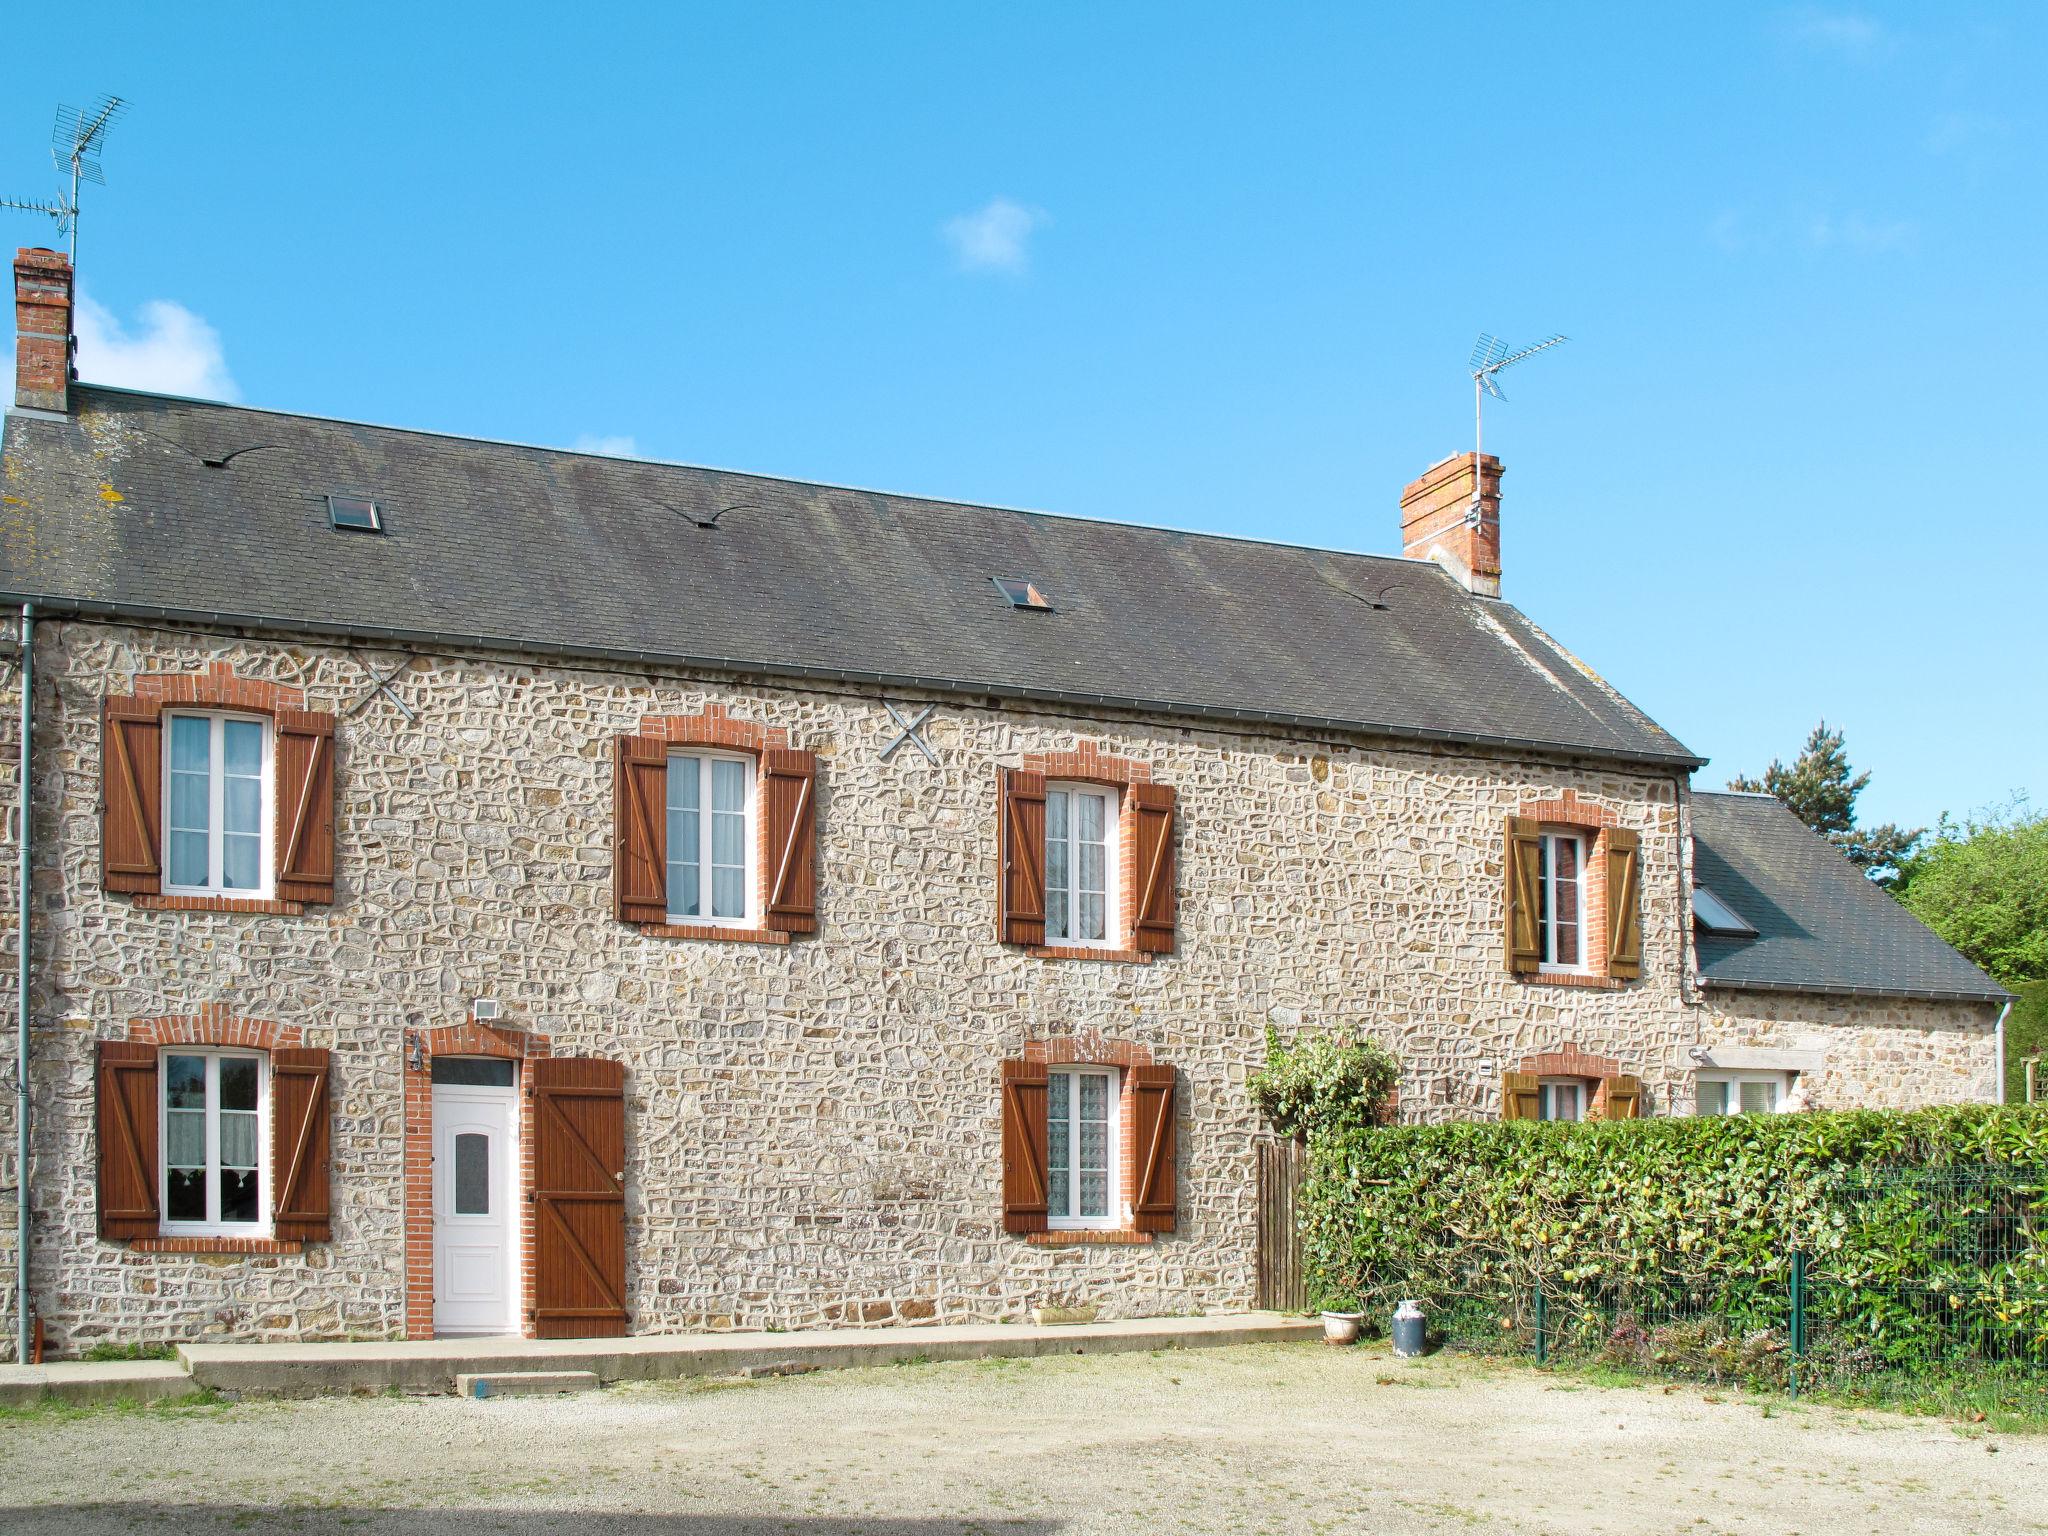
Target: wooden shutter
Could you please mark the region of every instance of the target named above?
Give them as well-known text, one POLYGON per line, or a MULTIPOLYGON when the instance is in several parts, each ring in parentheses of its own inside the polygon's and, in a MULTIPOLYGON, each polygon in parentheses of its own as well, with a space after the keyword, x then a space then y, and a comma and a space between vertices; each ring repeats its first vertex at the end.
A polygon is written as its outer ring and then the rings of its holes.
POLYGON ((618 1062, 589 1058, 537 1058, 527 1065, 534 1143, 532 1247, 534 1260, 534 1333, 540 1338, 620 1337, 626 1333, 624 1168, 625 1164, 624 1067, 618 1062))
POLYGON ((761 806, 765 824, 767 857, 764 878, 765 927, 790 932, 813 932, 816 928, 816 758, 811 752, 789 749, 769 749, 761 755, 761 806))
POLYGON ((281 1048, 271 1051, 273 1233, 280 1239, 323 1242, 331 1240, 330 1169, 330 1053, 325 1049, 281 1048))
POLYGON ((1607 1076, 1601 1081, 1604 1092, 1604 1119, 1633 1119, 1641 1116, 1642 1084, 1638 1077, 1624 1074, 1607 1076))
POLYGON ((103 715, 101 811, 103 888, 111 893, 156 894, 161 890, 162 729, 158 702, 127 696, 108 696, 103 715))
POLYGON ((999 882, 999 930, 1001 942, 1024 945, 1042 945, 1045 932, 1045 890, 1046 780, 1044 774, 1006 769, 1001 780, 1001 868, 999 882))
POLYGON ((614 844, 615 912, 622 921, 663 924, 668 918, 666 897, 667 745, 662 739, 629 735, 617 738, 615 754, 615 811, 614 844))
POLYGON ((1502 1120, 1540 1120, 1540 1086, 1537 1074, 1517 1072, 1502 1073, 1502 1120))
POLYGON ((1509 817, 1506 824, 1505 856, 1506 886, 1504 933, 1507 966, 1510 972, 1520 974, 1539 971, 1542 957, 1542 939, 1540 923, 1541 843, 1539 822, 1527 818, 1509 817))
POLYGON ((286 711, 279 713, 275 722, 276 892, 279 899, 310 903, 331 902, 334 898, 335 860, 335 718, 332 714, 286 711))
POLYGON ((1048 1076, 1046 1066, 1021 1060, 1006 1060, 1001 1067, 1003 1221, 1005 1232, 1025 1233, 1047 1231, 1049 1211, 1046 1172, 1048 1157, 1048 1076))
POLYGON ((1131 786, 1128 796, 1135 850, 1135 890, 1133 947, 1141 952, 1172 953, 1176 942, 1175 790, 1170 786, 1142 782, 1131 786))
POLYGON ((1151 1065, 1130 1068, 1133 1090, 1136 1170, 1132 1228, 1142 1232, 1169 1232, 1175 1229, 1177 1181, 1177 1118, 1175 1112, 1175 1072, 1171 1066, 1151 1065))
POLYGON ((156 1236, 159 1230, 158 1177, 158 1053, 154 1045, 106 1041, 97 1044, 97 1192, 99 1236, 125 1241, 156 1236))
POLYGON ((1606 864, 1608 963, 1609 976, 1630 979, 1641 977, 1640 867, 1639 835, 1631 830, 1610 827, 1602 835, 1606 864))

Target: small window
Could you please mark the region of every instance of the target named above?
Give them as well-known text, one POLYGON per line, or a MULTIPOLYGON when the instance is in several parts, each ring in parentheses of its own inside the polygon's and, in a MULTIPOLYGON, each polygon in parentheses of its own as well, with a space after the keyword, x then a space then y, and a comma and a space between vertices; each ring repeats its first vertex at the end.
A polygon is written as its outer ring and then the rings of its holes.
POLYGON ((754 832, 753 759, 744 755, 715 753, 675 753, 667 763, 667 912, 672 921, 744 926, 751 920, 754 832))
POLYGON ((272 757, 268 720, 220 714, 174 713, 166 719, 164 850, 165 890, 168 894, 265 896, 269 887, 272 757))
POLYGON ((1049 784, 1046 803, 1045 897, 1046 909, 1045 937, 1048 944, 1108 946, 1114 941, 1112 915, 1116 910, 1118 800, 1114 791, 1100 786, 1081 784, 1049 784))
POLYGON ((1049 598, 1033 583, 1027 579, 1016 577, 993 577, 993 582, 1013 607, 1028 610, 1052 611, 1053 605, 1049 598))
POLYGON ((435 1055, 431 1065, 431 1082, 438 1085, 494 1087, 510 1088, 515 1084, 515 1066, 510 1060, 501 1058, 476 1058, 435 1055))
POLYGON ((160 1064, 162 1104, 162 1221, 165 1232, 253 1235, 268 1223, 263 1174, 266 1165, 265 1058, 249 1052, 180 1050, 164 1054, 160 1064))
POLYGON ((1702 1115, 1776 1114, 1789 1094, 1790 1074, 1782 1072, 1723 1072, 1697 1074, 1697 1112, 1702 1115))
POLYGON ((1692 891, 1693 914, 1696 926, 1701 931, 1710 934, 1743 937, 1754 936, 1758 931, 1707 887, 1695 884, 1692 891))
POLYGON ((1539 1082, 1539 1119, 1579 1122, 1584 1119, 1587 1097, 1585 1080, 1570 1078, 1545 1078, 1539 1082))
POLYGON ((1117 1070, 1109 1068, 1053 1068, 1048 1075, 1048 1129, 1047 1184, 1049 1225, 1054 1228, 1105 1228, 1117 1225, 1118 1157, 1120 1098, 1117 1070))
POLYGON ((381 518, 378 506, 374 501, 365 498, 329 495, 327 499, 331 525, 335 530, 350 531, 382 532, 381 518))
POLYGON ((1541 963, 1544 970, 1571 972, 1583 971, 1584 838, 1574 833, 1544 833, 1540 841, 1539 921, 1542 950, 1541 963))

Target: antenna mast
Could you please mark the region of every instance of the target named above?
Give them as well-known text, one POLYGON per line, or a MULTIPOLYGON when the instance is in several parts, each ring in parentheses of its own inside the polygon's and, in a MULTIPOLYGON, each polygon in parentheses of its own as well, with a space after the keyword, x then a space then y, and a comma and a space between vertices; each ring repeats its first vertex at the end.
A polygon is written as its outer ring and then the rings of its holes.
POLYGON ((1487 395, 1504 402, 1506 398, 1495 379, 1498 373, 1535 354, 1569 340, 1564 335, 1555 335, 1510 354, 1507 344, 1483 332, 1475 344, 1469 366, 1475 389, 1475 438, 1473 500, 1475 512, 1481 499, 1480 460, 1483 443, 1483 400, 1487 395))
POLYGON ((52 161, 59 172, 69 177, 69 194, 46 200, 0 198, 0 207, 45 214, 55 219, 59 236, 69 235, 68 255, 76 272, 81 184, 87 182, 105 186, 105 178, 97 159, 114 122, 127 110, 127 100, 106 94, 84 109, 59 106, 52 135, 52 161))

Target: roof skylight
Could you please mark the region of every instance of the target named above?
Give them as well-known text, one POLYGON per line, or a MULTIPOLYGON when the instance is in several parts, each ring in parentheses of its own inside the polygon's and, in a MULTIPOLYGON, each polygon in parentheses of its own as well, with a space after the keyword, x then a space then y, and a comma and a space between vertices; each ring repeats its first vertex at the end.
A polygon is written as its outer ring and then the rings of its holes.
POLYGON ((1014 608, 1031 610, 1050 611, 1054 608, 1051 600, 1033 583, 1027 579, 1018 577, 993 577, 992 581, 1014 608))
POLYGON ((330 494, 327 498, 331 526, 337 530, 350 531, 383 532, 378 505, 371 499, 330 494))
POLYGON ((1705 886, 1695 884, 1692 893, 1694 919, 1697 927, 1710 934, 1729 936, 1755 936, 1757 929, 1738 914, 1725 902, 1705 886))

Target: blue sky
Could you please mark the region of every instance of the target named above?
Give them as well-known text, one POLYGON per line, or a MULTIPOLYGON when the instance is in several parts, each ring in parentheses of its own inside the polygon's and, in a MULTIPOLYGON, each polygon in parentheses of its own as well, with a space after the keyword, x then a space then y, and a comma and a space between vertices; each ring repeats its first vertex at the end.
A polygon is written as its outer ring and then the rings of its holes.
MULTIPOLYGON (((2048 788, 2039 577, 2048 549, 2037 481, 2048 368, 2026 363, 2045 327, 2048 12, 2034 4, 1834 7, 1645 6, 855 5, 172 7, 102 2, 70 11, 52 68, 7 33, 10 88, 0 103, 0 185, 42 196, 50 110, 110 90, 132 97, 83 227, 86 374, 314 412, 1155 523, 1395 553, 1399 488, 1436 458, 1471 445, 1466 357, 1477 331, 1573 339, 1509 375, 1486 442, 1505 459, 1505 593, 1711 762, 1702 785, 1791 753, 1824 714, 1874 776, 1864 817, 1919 822, 2048 788)), ((49 227, 9 214, 14 244, 44 242, 49 227)))

